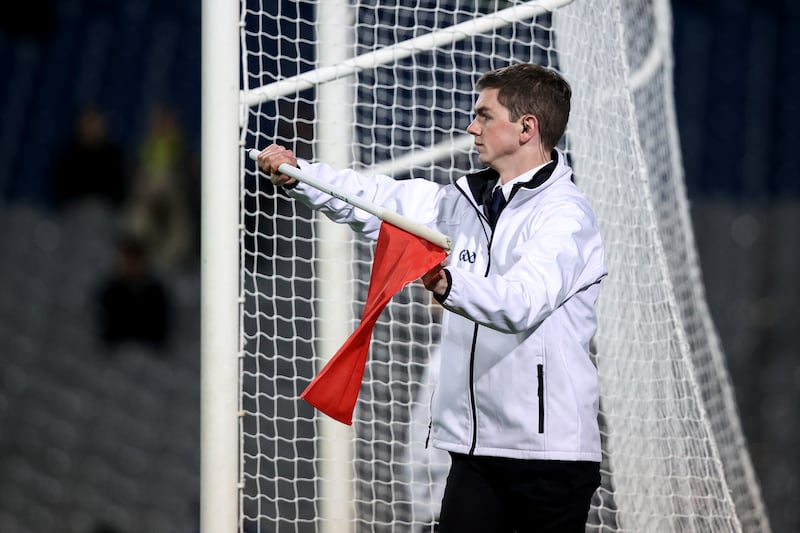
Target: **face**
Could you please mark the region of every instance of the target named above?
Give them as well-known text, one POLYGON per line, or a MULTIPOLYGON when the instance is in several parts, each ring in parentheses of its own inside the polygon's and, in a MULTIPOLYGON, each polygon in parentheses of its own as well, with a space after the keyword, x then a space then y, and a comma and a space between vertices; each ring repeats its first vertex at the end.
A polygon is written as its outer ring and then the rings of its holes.
POLYGON ((520 139, 521 125, 520 121, 512 122, 509 118, 509 110, 498 102, 499 88, 487 88, 480 93, 475 105, 476 117, 468 127, 467 132, 474 136, 475 145, 481 163, 501 172, 504 167, 513 162, 513 157, 520 150, 520 139))

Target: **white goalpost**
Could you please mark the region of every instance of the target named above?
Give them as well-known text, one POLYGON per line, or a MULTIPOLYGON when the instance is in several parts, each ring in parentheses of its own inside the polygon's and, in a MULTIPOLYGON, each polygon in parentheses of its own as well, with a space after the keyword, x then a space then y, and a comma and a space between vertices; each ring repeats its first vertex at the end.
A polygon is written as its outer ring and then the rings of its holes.
MULTIPOLYGON (((349 282, 352 248, 342 244, 349 241, 348 228, 320 217, 315 221, 318 238, 314 257, 323 267, 317 270, 319 338, 317 345, 318 365, 314 368, 317 372, 346 340, 351 313, 352 286, 349 282)), ((353 438, 352 428, 325 417, 319 417, 317 421, 319 478, 319 516, 325 519, 325 529, 333 533, 349 532, 353 516, 352 501, 354 497, 351 468, 353 455, 351 443, 353 438)), ((326 158, 339 167, 347 166, 350 161, 348 148, 352 141, 350 114, 352 105, 349 90, 352 81, 341 75, 318 87, 315 118, 315 139, 318 157, 326 158)), ((316 5, 318 39, 316 43, 318 69, 332 68, 336 73, 340 64, 348 59, 353 51, 348 21, 350 16, 347 0, 332 0, 316 5)))
POLYGON ((240 0, 240 4, 203 0, 203 324, 201 522, 202 532, 433 532, 448 457, 425 446, 429 400, 435 385, 440 311, 422 287, 414 283, 395 296, 378 321, 352 427, 332 421, 298 398, 301 392, 355 327, 365 301, 373 246, 293 201, 260 174, 247 152, 274 142, 290 147, 299 157, 402 179, 414 176, 445 184, 480 167, 465 129, 473 117, 474 83, 481 73, 513 63, 535 62, 560 71, 573 87, 573 107, 563 147, 571 161, 579 187, 587 193, 600 219, 610 274, 602 286, 594 358, 601 381, 602 485, 594 496, 586 530, 595 532, 688 531, 770 531, 739 421, 721 349, 707 308, 690 225, 672 96, 671 20, 668 0, 402 0, 390 3, 373 0, 240 0))
POLYGON ((239 119, 239 63, 233 59, 237 56, 239 41, 239 10, 234 3, 205 0, 202 6, 202 141, 201 304, 201 497, 200 523, 203 531, 234 531, 238 523, 239 495, 237 489, 240 477, 239 470, 239 314, 239 185, 236 177, 239 170, 239 138, 241 127, 239 119))

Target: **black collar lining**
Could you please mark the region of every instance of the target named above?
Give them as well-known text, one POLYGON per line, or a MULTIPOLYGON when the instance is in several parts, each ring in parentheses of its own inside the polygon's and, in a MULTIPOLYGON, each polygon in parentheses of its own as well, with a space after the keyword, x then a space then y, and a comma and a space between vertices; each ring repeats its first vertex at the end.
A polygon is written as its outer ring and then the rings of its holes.
MULTIPOLYGON (((490 201, 493 190, 499 179, 499 174, 493 169, 487 168, 466 176, 470 191, 475 199, 481 205, 488 205, 490 201)), ((544 166, 535 173, 530 180, 515 184, 509 199, 514 196, 517 190, 521 188, 532 189, 538 188, 546 182, 551 176, 557 165, 558 154, 554 149, 551 154, 551 161, 544 166)))

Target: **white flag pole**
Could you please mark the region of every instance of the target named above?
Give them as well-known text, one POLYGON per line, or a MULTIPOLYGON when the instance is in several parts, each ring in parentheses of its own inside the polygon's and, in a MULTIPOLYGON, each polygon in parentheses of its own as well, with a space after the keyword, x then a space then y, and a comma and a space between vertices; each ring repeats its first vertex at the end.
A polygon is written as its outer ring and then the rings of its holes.
MULTIPOLYGON (((355 196, 340 188, 317 179, 300 169, 284 163, 279 167, 278 171, 299 181, 369 213, 378 218, 435 244, 450 252, 452 247, 452 242, 451 238, 435 230, 414 221, 397 213, 355 196)), ((251 148, 248 153, 250 159, 256 161, 260 152, 251 148)))

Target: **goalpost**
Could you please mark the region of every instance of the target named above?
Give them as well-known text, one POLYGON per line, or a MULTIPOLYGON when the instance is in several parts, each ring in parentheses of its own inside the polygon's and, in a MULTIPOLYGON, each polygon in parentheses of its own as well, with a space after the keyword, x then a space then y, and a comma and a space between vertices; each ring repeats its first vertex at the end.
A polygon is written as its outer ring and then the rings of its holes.
POLYGON ((445 456, 425 446, 429 400, 435 386, 439 311, 422 287, 413 283, 395 297, 378 322, 352 428, 330 421, 299 399, 300 392, 355 327, 365 300, 373 247, 343 227, 332 225, 273 187, 247 156, 247 149, 280 142, 302 157, 398 178, 424 177, 444 184, 480 167, 465 128, 472 118, 475 79, 485 71, 518 62, 536 62, 561 71, 573 87, 573 108, 563 147, 575 168, 576 181, 596 208, 605 240, 609 277, 603 282, 594 355, 600 378, 603 481, 594 498, 586 531, 770 531, 738 419, 722 352, 706 304, 689 218, 672 97, 671 20, 667 0, 455 0, 382 2, 375 0, 245 0, 235 3, 203 0, 203 346, 201 515, 203 533, 295 531, 432 531, 447 465, 445 456))

